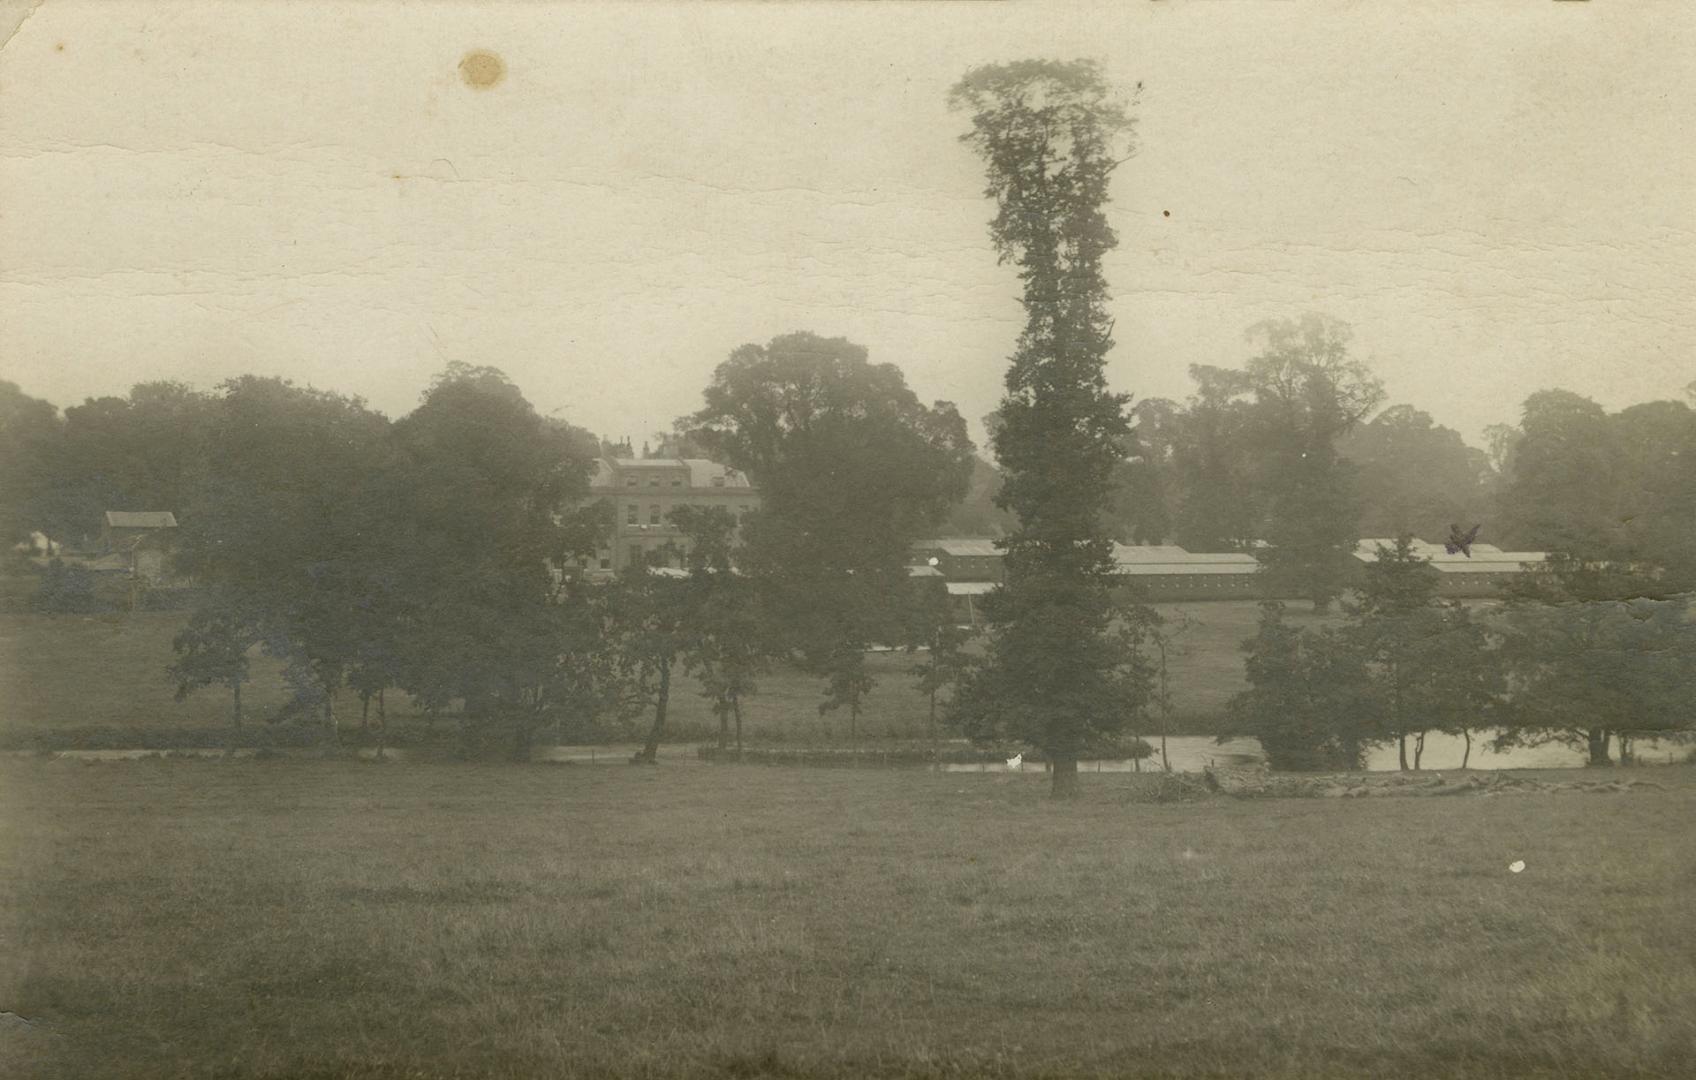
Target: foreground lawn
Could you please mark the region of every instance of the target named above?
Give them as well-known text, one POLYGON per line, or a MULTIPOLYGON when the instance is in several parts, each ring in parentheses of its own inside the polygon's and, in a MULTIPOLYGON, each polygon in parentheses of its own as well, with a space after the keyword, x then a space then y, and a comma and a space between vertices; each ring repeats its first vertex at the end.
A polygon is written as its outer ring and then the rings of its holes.
POLYGON ((1696 842, 1696 769, 1644 771, 1668 790, 1616 796, 1549 795, 1432 799, 1139 802, 1132 797, 1155 777, 1086 776, 1079 804, 1050 804, 1042 777, 713 767, 406 766, 296 759, 102 764, 15 760, 0 763, 0 1007, 27 1018, 0 1029, 0 1075, 23 1077, 1040 1076, 1681 1076, 1696 1058, 1696 842))

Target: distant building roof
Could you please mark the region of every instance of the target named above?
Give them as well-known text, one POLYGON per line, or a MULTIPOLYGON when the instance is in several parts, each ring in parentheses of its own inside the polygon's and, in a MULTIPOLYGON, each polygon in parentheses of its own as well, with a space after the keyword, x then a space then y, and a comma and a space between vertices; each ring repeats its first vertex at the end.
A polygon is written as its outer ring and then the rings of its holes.
POLYGON ((1214 564, 1242 567, 1249 572, 1258 567, 1258 562, 1250 555, 1239 553, 1193 553, 1174 545, 1153 545, 1139 546, 1115 544, 1113 550, 1115 562, 1122 568, 1133 565, 1154 564, 1193 567, 1214 564))
POLYGON ((994 582, 947 582, 946 587, 947 592, 951 595, 964 595, 969 596, 986 594, 998 587, 994 582))
POLYGON ((753 485, 746 475, 738 470, 706 459, 693 458, 679 460, 690 469, 690 486, 703 488, 721 486, 714 483, 716 479, 723 478, 723 487, 753 490, 753 485))
POLYGON ((687 470, 690 488, 740 491, 752 493, 756 490, 746 474, 733 468, 706 459, 652 458, 603 458, 597 458, 590 483, 593 488, 610 488, 617 485, 616 474, 620 472, 652 470, 687 470))
POLYGON ((908 576, 913 578, 942 577, 942 573, 934 567, 926 565, 908 567, 908 576))
POLYGON ((962 557, 998 557, 1004 554, 996 545, 996 540, 980 538, 942 538, 918 541, 913 545, 916 550, 935 550, 951 556, 962 557))
MULTIPOLYGON (((1537 563, 1545 561, 1547 557, 1544 552, 1504 551, 1494 545, 1479 543, 1471 545, 1471 557, 1459 552, 1449 553, 1443 545, 1415 539, 1412 543, 1413 552, 1431 563, 1439 569, 1453 569, 1462 573, 1469 567, 1495 566, 1507 570, 1515 570, 1523 563, 1537 563)), ((1394 550, 1395 540, 1376 538, 1359 540, 1354 557, 1363 562, 1376 562, 1378 546, 1394 550)))
POLYGON ((114 511, 110 510, 105 512, 105 522, 107 526, 115 528, 178 528, 174 513, 166 511, 114 511))
POLYGON ((1120 562, 1115 569, 1118 574, 1128 576, 1249 576, 1258 572, 1260 565, 1251 559, 1246 563, 1194 562, 1120 562))

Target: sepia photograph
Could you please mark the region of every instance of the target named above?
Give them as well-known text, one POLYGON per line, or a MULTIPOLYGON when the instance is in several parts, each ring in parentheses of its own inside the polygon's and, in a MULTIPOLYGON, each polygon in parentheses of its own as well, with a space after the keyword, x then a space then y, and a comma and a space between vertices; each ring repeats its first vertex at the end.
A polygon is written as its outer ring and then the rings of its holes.
POLYGON ((0 1076, 22 1080, 867 1080, 1681 1078, 1696 1072, 1696 8, 1669 0, 886 0, 0 0, 0 1076))

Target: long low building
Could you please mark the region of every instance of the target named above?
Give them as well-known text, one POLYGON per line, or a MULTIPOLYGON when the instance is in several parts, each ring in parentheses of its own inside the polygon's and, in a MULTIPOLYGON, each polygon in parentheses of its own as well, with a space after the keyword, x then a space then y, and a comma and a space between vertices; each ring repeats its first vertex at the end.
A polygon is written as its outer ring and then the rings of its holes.
POLYGON ((1156 545, 1138 546, 1114 544, 1114 557, 1118 574, 1137 586, 1141 595, 1152 600, 1201 600, 1254 598, 1259 595, 1260 584, 1257 578, 1259 563, 1250 555, 1238 553, 1193 553, 1174 545, 1156 545))
MULTIPOLYGON (((1155 601, 1258 599, 1263 595, 1264 579, 1259 576, 1260 564, 1251 554, 1190 552, 1175 545, 1113 545, 1117 574, 1137 587, 1138 596, 1155 601)), ((976 621, 977 601, 1003 580, 1002 553, 991 538, 948 538, 919 541, 913 548, 914 564, 935 568, 945 579, 949 593, 959 598, 962 618, 976 621)), ((1482 598, 1498 596, 1501 583, 1546 559, 1545 553, 1504 551, 1490 544, 1473 544, 1471 557, 1458 553, 1450 555, 1442 545, 1415 540, 1415 550, 1440 572, 1440 596, 1482 598)), ((1368 539, 1358 542, 1353 563, 1360 568, 1376 559, 1379 545, 1394 548, 1394 540, 1368 539)))
MULTIPOLYGON (((1429 562, 1439 572, 1438 591, 1440 596, 1455 598, 1489 598, 1497 596, 1503 583, 1548 559, 1545 552, 1506 551, 1487 543, 1473 543, 1470 548, 1470 556, 1461 552, 1449 553, 1444 545, 1415 540, 1411 543, 1415 553, 1429 562)), ((1397 544, 1394 539, 1375 538, 1359 540, 1354 557, 1362 566, 1375 562, 1380 548, 1393 550, 1397 544)))

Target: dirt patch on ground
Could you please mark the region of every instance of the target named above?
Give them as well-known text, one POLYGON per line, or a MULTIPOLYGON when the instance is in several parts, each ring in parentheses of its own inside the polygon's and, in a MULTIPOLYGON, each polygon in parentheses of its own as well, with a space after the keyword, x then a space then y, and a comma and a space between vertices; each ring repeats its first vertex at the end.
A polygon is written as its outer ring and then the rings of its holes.
POLYGON ((1236 798, 1329 798, 1418 797, 1580 792, 1598 794, 1610 794, 1646 790, 1665 790, 1663 785, 1640 779, 1595 779, 1545 780, 1501 772, 1293 775, 1257 770, 1207 770, 1205 777, 1211 789, 1236 798))

